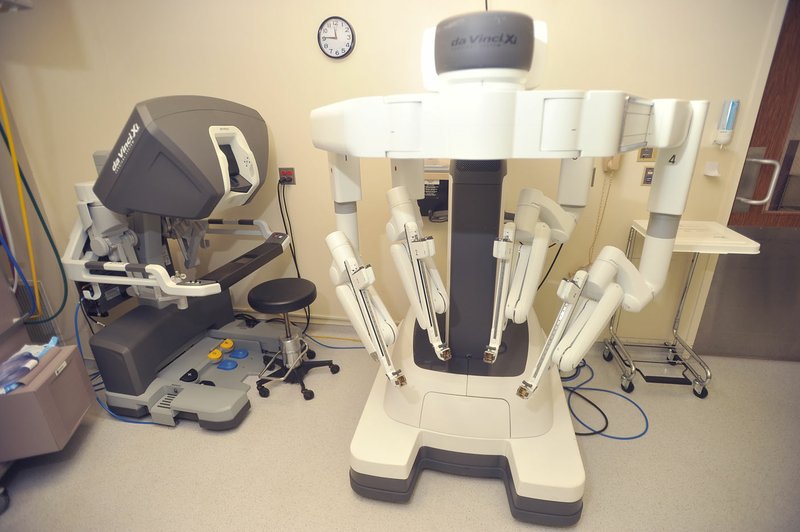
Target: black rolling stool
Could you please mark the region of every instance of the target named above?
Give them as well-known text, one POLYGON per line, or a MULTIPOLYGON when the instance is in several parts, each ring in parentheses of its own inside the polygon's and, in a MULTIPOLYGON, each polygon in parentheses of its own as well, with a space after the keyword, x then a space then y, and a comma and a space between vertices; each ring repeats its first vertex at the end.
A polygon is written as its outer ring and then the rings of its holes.
POLYGON ((315 353, 298 334, 294 333, 288 317, 288 313, 302 309, 310 305, 316 298, 316 287, 312 282, 301 278, 280 278, 261 283, 252 289, 248 295, 248 302, 253 309, 261 313, 270 314, 281 314, 284 322, 286 336, 280 340, 281 346, 279 353, 272 357, 264 355, 265 371, 278 369, 266 377, 258 379, 256 384, 259 394, 263 397, 269 397, 269 391, 265 385, 271 381, 283 381, 299 384, 305 400, 313 399, 315 393, 304 385, 304 376, 313 368, 327 366, 333 375, 339 372, 340 367, 329 360, 308 360, 316 357, 315 353))

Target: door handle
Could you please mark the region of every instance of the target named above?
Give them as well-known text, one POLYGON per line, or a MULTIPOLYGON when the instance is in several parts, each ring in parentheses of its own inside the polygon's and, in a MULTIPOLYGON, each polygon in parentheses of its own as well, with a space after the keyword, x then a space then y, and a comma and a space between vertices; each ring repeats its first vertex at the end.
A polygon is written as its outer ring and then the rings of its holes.
POLYGON ((739 196, 735 198, 738 201, 751 205, 763 205, 769 202, 774 192, 777 182, 781 167, 779 162, 775 160, 752 158, 746 158, 744 163, 754 163, 762 165, 770 165, 774 167, 774 170, 766 196, 761 200, 750 199, 739 196))

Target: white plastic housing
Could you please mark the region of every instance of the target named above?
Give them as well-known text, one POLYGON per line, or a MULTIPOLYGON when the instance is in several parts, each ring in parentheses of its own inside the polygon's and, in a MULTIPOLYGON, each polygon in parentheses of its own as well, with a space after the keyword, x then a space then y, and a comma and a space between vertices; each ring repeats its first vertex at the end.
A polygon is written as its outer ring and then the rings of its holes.
POLYGON ((477 160, 486 159, 602 157, 643 145, 661 147, 661 142, 672 142, 679 136, 677 126, 658 126, 653 131, 659 135, 650 139, 652 104, 635 99, 621 91, 552 91, 494 90, 490 87, 480 91, 464 90, 435 93, 360 98, 328 105, 311 111, 312 139, 316 147, 327 151, 361 157, 408 159, 440 158, 477 160), (665 128, 674 134, 664 134, 665 128))

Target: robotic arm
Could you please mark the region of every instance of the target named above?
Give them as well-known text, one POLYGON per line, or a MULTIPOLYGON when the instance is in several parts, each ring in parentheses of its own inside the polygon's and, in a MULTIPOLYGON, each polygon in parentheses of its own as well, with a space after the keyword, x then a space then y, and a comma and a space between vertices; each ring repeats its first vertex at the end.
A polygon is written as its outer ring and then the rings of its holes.
POLYGON ((336 293, 339 300, 362 343, 369 353, 379 361, 388 379, 397 386, 406 385, 406 379, 402 372, 394 367, 388 349, 394 342, 397 336, 397 329, 388 311, 374 288, 375 276, 371 265, 363 265, 357 256, 347 236, 342 231, 336 231, 326 236, 326 242, 333 258, 330 273, 331 280, 336 287, 336 293))
POLYGON ((502 339, 502 334, 509 318, 518 324, 524 323, 533 304, 537 288, 540 283, 549 242, 563 243, 569 238, 576 224, 578 216, 586 202, 593 169, 593 160, 588 158, 562 160, 560 184, 566 184, 569 188, 566 192, 560 188, 559 200, 563 205, 555 202, 536 189, 523 189, 520 195, 514 221, 505 224, 501 236, 495 241, 493 253, 497 260, 497 274, 495 286, 492 325, 489 342, 484 353, 484 362, 491 363, 495 362, 502 339))
POLYGON ((436 315, 446 312, 448 298, 442 279, 433 261, 435 251, 433 238, 422 236, 421 231, 423 224, 416 205, 410 199, 405 186, 401 186, 390 189, 387 194, 392 216, 386 227, 388 239, 394 242, 390 249, 397 270, 408 298, 420 327, 425 330, 436 355, 441 360, 445 361, 451 358, 450 350, 442 339, 436 315))
POLYGON ((654 184, 650 194, 649 209, 651 213, 639 268, 633 265, 621 250, 610 246, 604 247, 588 271, 580 270, 570 279, 562 281, 558 294, 563 303, 540 356, 530 375, 517 390, 517 395, 525 399, 535 391, 542 376, 551 363, 556 363, 561 371, 571 371, 579 364, 594 341, 620 306, 627 311, 637 312, 644 308, 662 288, 665 282, 680 219, 685 207, 708 106, 706 101, 678 102, 672 100, 654 102, 654 142, 665 141, 660 147, 654 175, 654 184), (667 130, 658 126, 670 125, 667 130))
MULTIPOLYGON (((436 29, 425 57, 436 66, 425 69, 435 80, 431 93, 358 98, 320 107, 310 113, 313 145, 328 152, 338 229, 346 234, 354 249, 358 249, 356 205, 361 198, 359 157, 391 158, 393 181, 396 173, 413 175, 414 162, 428 157, 471 161, 555 158, 563 160, 557 203, 530 189, 523 194, 515 221, 503 226, 492 253, 497 261, 490 337, 484 353, 487 363, 496 360, 508 319, 524 323, 533 302, 548 243, 567 240, 586 201, 591 177, 591 159, 650 146, 661 150, 650 202, 651 222, 639 270, 617 250, 605 248, 593 266, 561 285, 558 294, 565 302, 535 369, 519 392, 529 396, 552 361, 567 369, 578 363, 618 306, 631 310, 645 306, 664 283, 678 222, 683 211, 708 103, 669 99, 647 100, 619 91, 551 91, 527 90, 540 67, 531 59, 546 47, 546 36, 522 15, 502 18, 522 41, 515 47, 486 46, 483 50, 451 45, 460 37, 461 24, 440 25, 436 29)), ((439 293, 434 273, 425 269, 433 250, 412 215, 399 220, 394 210, 389 238, 400 245, 393 252, 419 324, 426 327, 440 359, 445 351, 434 325, 439 293)), ((475 14, 476 23, 491 27, 501 19, 475 14)), ((472 21, 473 15, 465 15, 462 22, 472 21)))

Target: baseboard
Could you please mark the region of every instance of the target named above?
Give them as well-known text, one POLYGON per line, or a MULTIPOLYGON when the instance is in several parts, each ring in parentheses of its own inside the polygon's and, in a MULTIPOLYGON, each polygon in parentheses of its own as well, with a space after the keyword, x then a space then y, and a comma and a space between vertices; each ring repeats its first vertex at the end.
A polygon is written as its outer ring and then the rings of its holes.
MULTIPOLYGON (((327 325, 346 326, 351 327, 349 320, 345 317, 340 316, 322 315, 314 314, 312 311, 311 324, 316 325, 327 325)), ((259 319, 270 319, 275 317, 275 315, 268 315, 255 312, 251 309, 234 309, 234 313, 242 313, 251 315, 259 319)), ((305 314, 301 312, 289 313, 290 320, 296 323, 305 321, 305 314)))

